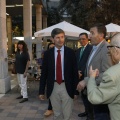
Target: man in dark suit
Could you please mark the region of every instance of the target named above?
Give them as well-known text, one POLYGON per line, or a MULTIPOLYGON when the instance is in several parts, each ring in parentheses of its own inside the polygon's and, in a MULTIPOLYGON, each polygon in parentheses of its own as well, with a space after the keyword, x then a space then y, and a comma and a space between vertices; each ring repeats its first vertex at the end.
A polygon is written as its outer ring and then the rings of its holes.
MULTIPOLYGON (((89 44, 88 38, 88 34, 86 33, 81 33, 79 36, 79 41, 81 45, 81 46, 76 52, 77 61, 78 69, 79 80, 83 80, 84 78, 84 74, 86 66, 87 61, 90 53, 92 49, 92 45, 89 44)), ((88 102, 86 94, 85 96, 83 92, 85 91, 81 91, 81 97, 83 101, 85 108, 85 112, 83 113, 78 114, 79 117, 83 117, 87 115, 88 102)))
POLYGON ((78 83, 78 75, 77 66, 77 62, 75 54, 73 50, 69 48, 64 46, 65 36, 65 34, 63 30, 58 28, 54 28, 51 34, 51 35, 54 41, 55 47, 45 52, 44 56, 42 73, 41 74, 40 83, 39 96, 41 100, 44 99, 45 87, 47 84, 47 98, 50 98, 52 105, 54 113, 54 120, 70 120, 72 111, 73 101, 74 96, 76 91, 76 87, 78 83))

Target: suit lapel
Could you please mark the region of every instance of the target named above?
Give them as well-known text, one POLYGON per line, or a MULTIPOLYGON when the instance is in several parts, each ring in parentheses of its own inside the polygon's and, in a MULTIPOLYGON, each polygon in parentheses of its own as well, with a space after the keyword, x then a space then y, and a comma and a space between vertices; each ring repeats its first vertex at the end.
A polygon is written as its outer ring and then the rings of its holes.
POLYGON ((55 73, 55 56, 54 49, 56 48, 51 49, 50 57, 51 57, 50 61, 51 59, 52 68, 51 68, 54 72, 52 73, 55 73))
POLYGON ((105 42, 104 40, 98 48, 91 60, 91 61, 89 65, 91 64, 94 58, 98 55, 99 55, 99 53, 101 50, 105 43, 105 42))
MULTIPOLYGON (((84 50, 82 55, 81 58, 82 59, 84 55, 86 55, 87 50, 88 46, 88 43, 84 50)), ((80 58, 80 54, 79 52, 79 56, 80 58)), ((81 52, 81 49, 80 50, 81 52)))
POLYGON ((101 50, 105 43, 105 41, 103 41, 99 47, 94 55, 91 60, 89 64, 89 65, 88 67, 88 62, 92 53, 93 49, 91 52, 87 61, 86 68, 86 76, 88 74, 89 68, 93 61, 96 56, 99 55, 100 50, 101 50))
POLYGON ((68 52, 67 54, 67 49, 64 45, 64 58, 63 59, 64 63, 63 68, 64 66, 63 70, 65 70, 63 72, 65 76, 65 71, 67 71, 66 67, 67 69, 66 64, 67 66, 67 56, 68 52))
POLYGON ((80 59, 80 54, 81 48, 80 48, 77 54, 77 63, 79 63, 80 59))

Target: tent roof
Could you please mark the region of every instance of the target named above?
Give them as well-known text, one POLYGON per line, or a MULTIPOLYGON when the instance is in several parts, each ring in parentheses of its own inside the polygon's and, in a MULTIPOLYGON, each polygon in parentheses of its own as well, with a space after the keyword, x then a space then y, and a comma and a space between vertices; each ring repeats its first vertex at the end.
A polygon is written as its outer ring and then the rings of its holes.
POLYGON ((120 26, 116 24, 111 23, 107 25, 106 24, 107 32, 120 32, 120 26))
POLYGON ((62 22, 61 22, 57 24, 52 26, 39 31, 34 33, 34 36, 37 37, 43 37, 47 36, 45 37, 51 36, 51 33, 54 28, 59 28, 63 30, 64 30, 66 36, 73 37, 79 37, 79 34, 84 32, 89 34, 89 31, 83 29, 69 23, 65 21, 64 21, 62 22))

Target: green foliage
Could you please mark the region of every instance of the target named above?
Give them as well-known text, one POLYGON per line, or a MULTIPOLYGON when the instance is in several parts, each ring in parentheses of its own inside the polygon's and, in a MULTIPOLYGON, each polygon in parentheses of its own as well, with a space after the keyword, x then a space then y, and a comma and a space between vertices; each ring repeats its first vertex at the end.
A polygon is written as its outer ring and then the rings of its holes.
MULTIPOLYGON (((12 33, 13 37, 17 37, 24 36, 23 23, 23 16, 21 15, 16 15, 18 16, 14 16, 12 19, 12 33)), ((33 36, 36 29, 36 26, 35 28, 36 24, 36 20, 35 16, 32 16, 32 34, 33 36)))
POLYGON ((72 23, 76 25, 85 29, 89 29, 90 26, 96 23, 102 22, 100 23, 107 24, 113 22, 113 23, 120 24, 120 14, 119 10, 120 6, 120 0, 60 0, 60 4, 59 9, 62 15, 64 11, 67 11, 68 14, 71 15, 71 19, 72 23))
POLYGON ((18 16, 14 16, 12 19, 12 27, 13 33, 13 37, 16 37, 23 36, 23 17, 20 15, 16 15, 18 16))
POLYGON ((48 21, 48 26, 51 26, 56 24, 60 22, 62 18, 60 14, 61 13, 59 13, 57 8, 48 8, 48 16, 47 23, 48 21))
POLYGON ((17 24, 15 27, 14 25, 13 32, 13 37, 18 36, 20 36, 21 31, 19 27, 18 26, 17 24))

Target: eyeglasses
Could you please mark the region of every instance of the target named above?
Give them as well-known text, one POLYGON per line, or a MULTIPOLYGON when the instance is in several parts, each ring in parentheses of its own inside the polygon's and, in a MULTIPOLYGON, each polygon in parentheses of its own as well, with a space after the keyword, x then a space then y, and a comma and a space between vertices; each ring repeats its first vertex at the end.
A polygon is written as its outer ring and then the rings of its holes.
POLYGON ((113 46, 111 45, 106 47, 109 49, 115 47, 120 49, 120 47, 116 46, 113 46))

